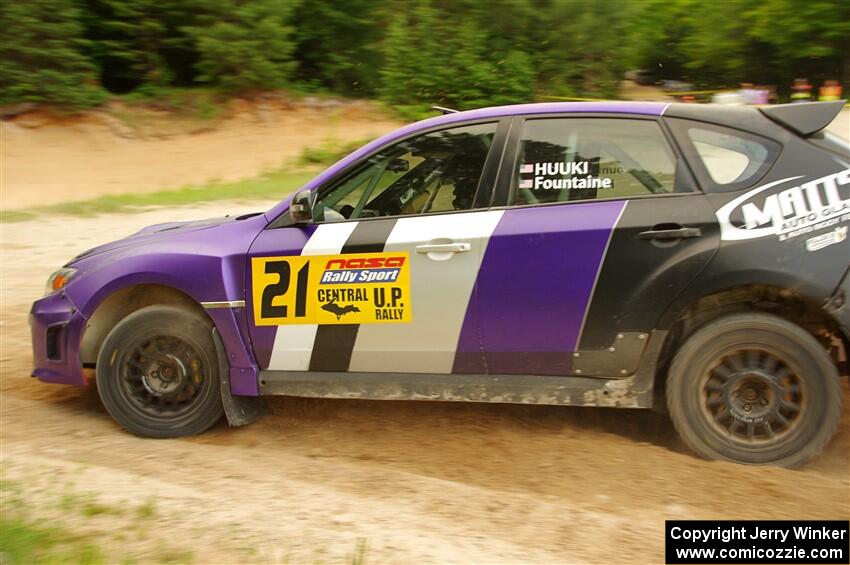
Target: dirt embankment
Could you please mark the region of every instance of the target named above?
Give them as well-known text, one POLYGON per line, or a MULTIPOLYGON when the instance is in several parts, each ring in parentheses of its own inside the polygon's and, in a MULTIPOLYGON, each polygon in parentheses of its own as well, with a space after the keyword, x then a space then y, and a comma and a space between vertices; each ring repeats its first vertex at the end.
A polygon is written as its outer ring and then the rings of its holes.
POLYGON ((282 97, 268 97, 257 101, 233 100, 219 110, 219 116, 203 120, 184 118, 169 112, 112 104, 105 110, 72 117, 34 111, 0 122, 2 169, 2 209, 17 210, 33 206, 89 199, 107 194, 154 191, 251 177, 297 160, 304 148, 318 146, 329 140, 346 141, 374 138, 399 126, 400 122, 383 114, 371 103, 312 99, 292 101, 282 97))

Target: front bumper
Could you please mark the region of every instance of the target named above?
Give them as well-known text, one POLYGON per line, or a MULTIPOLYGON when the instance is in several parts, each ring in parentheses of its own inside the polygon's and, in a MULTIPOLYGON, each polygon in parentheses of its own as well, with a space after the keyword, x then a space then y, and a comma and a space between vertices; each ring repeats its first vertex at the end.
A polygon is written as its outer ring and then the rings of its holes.
POLYGON ((31 328, 34 364, 32 375, 43 382, 82 385, 87 384, 82 371, 79 356, 79 345, 87 321, 66 297, 63 291, 45 297, 33 303, 29 318, 31 328))

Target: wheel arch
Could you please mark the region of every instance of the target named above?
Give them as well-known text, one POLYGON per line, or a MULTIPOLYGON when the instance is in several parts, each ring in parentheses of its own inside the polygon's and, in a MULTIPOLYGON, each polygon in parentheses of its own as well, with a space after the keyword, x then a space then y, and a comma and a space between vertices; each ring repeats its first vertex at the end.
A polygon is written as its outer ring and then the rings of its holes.
POLYGON ((659 356, 656 375, 656 390, 663 389, 670 363, 677 350, 695 331, 712 321, 729 314, 747 312, 761 312, 775 315, 801 327, 821 343, 830 354, 840 373, 848 377, 848 356, 850 352, 850 342, 837 321, 823 308, 824 303, 800 292, 798 288, 767 284, 737 284, 702 295, 674 310, 665 313, 667 334, 659 356))
POLYGON ((95 307, 87 319, 79 347, 81 365, 85 368, 91 368, 95 365, 98 353, 107 335, 118 323, 132 313, 148 306, 157 305, 173 305, 201 314, 215 324, 200 303, 185 292, 175 287, 159 283, 139 283, 119 288, 106 295, 95 307))

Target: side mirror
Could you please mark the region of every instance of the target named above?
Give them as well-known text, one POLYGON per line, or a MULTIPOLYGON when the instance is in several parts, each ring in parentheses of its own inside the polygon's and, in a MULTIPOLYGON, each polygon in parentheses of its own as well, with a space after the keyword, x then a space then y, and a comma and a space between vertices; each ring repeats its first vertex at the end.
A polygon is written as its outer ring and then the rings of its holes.
POLYGON ((297 193, 293 198, 290 205, 289 213, 292 223, 297 224, 311 223, 313 219, 312 205, 313 193, 309 190, 304 190, 297 193))

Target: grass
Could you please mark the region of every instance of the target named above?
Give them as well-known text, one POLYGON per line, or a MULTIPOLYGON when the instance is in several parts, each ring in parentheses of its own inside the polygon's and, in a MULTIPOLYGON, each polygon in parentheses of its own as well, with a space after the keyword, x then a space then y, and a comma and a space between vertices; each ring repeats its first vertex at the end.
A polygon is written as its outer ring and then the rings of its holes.
POLYGON ((177 189, 138 194, 134 193, 102 196, 91 200, 36 207, 23 211, 0 211, 0 222, 10 223, 31 220, 46 214, 55 214, 79 216, 88 216, 107 213, 126 213, 142 211, 145 207, 156 206, 175 206, 220 200, 278 200, 297 189, 316 175, 315 170, 292 172, 281 170, 260 175, 259 177, 231 182, 215 182, 200 186, 189 186, 177 189))
POLYGON ((142 505, 137 508, 136 515, 139 520, 146 520, 154 518, 156 515, 156 506, 154 500, 148 500, 142 505))
POLYGON ((333 139, 327 139, 319 147, 306 147, 302 152, 300 158, 300 162, 305 165, 329 165, 335 162, 359 148, 372 140, 374 138, 365 138, 367 139, 356 140, 345 142, 333 139))
POLYGON ((330 165, 368 142, 372 138, 347 142, 331 139, 325 140, 319 147, 306 147, 298 160, 302 170, 292 172, 288 167, 265 173, 257 177, 230 182, 213 182, 199 186, 186 186, 182 188, 145 193, 129 193, 103 196, 83 201, 35 207, 24 210, 0 211, 0 222, 9 223, 28 221, 47 214, 79 216, 90 216, 99 214, 139 212, 150 206, 176 206, 220 200, 278 200, 302 186, 316 175, 318 167, 330 165))
POLYGON ((104 562, 101 551, 96 545, 61 528, 44 526, 18 517, 6 517, 5 512, 0 521, 0 555, 4 564, 46 564, 77 563, 83 565, 96 565, 104 562))
POLYGON ((125 531, 147 532, 153 526, 149 522, 157 517, 156 503, 152 498, 135 508, 135 512, 129 507, 114 506, 100 502, 94 493, 74 491, 70 484, 66 484, 62 496, 56 502, 56 507, 70 523, 80 524, 80 517, 90 520, 107 518, 115 523, 112 533, 76 531, 56 522, 51 523, 33 518, 31 505, 22 497, 20 485, 3 479, 0 484, 2 510, 0 514, 0 565, 30 564, 55 565, 70 563, 88 565, 119 562, 127 565, 138 562, 183 565, 192 563, 195 559, 192 551, 167 545, 160 540, 143 554, 115 553, 114 542, 125 540, 125 531))
POLYGON ((84 517, 89 518, 100 515, 108 515, 119 516, 123 514, 123 510, 119 507, 107 505, 99 502, 92 493, 81 494, 66 490, 59 502, 59 507, 65 512, 77 511, 84 517))
POLYGON ((351 565, 366 565, 366 553, 367 545, 366 540, 362 538, 357 539, 354 555, 350 556, 350 561, 351 565))

